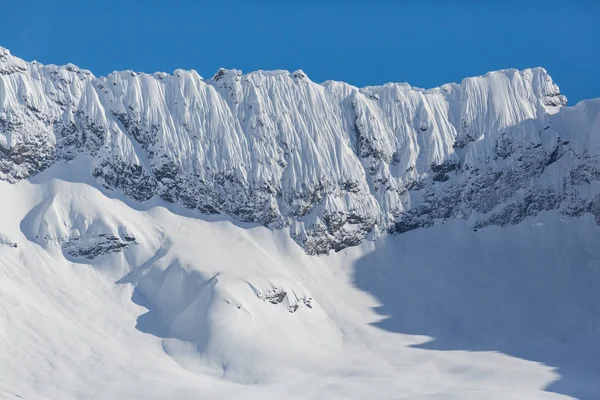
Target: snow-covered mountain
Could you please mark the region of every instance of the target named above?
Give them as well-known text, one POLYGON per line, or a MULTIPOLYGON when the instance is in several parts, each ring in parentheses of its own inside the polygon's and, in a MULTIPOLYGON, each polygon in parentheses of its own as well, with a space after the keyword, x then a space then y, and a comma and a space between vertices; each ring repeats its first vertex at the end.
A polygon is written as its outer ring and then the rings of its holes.
POLYGON ((31 177, 60 160, 69 160, 84 152, 94 158, 93 176, 103 185, 141 202, 156 196, 205 213, 224 213, 244 222, 255 222, 277 228, 291 225, 291 234, 311 255, 358 244, 370 234, 376 238, 381 231, 401 232, 453 218, 464 218, 476 229, 490 224, 509 225, 542 210, 557 209, 571 216, 597 209, 600 204, 589 188, 600 176, 599 152, 600 134, 599 101, 587 101, 566 109, 566 100, 544 69, 503 70, 425 91, 402 83, 360 89, 341 82, 314 83, 301 71, 261 71, 244 74, 236 70, 222 70, 206 81, 193 70, 148 74, 124 71, 97 78, 73 65, 59 66, 25 62, 2 49, 0 55, 0 179, 12 182, 31 177))
POLYGON ((98 78, 72 65, 56 66, 23 61, 0 47, 0 399, 352 399, 600 399, 600 227, 600 99, 583 101, 571 108, 544 69, 503 70, 425 91, 402 83, 360 89, 341 82, 313 83, 303 72, 222 70, 206 81, 194 71, 147 74, 125 71, 98 78))

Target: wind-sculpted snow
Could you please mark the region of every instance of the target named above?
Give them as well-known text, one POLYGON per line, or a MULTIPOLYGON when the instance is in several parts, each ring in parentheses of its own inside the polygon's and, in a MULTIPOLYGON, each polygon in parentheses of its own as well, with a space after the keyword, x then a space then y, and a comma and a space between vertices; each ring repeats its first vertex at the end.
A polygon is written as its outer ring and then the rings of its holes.
POLYGON ((570 216, 592 211, 600 218, 600 197, 591 188, 600 178, 600 134, 599 100, 583 102, 572 108, 565 107, 566 100, 544 69, 505 70, 424 91, 402 83, 360 89, 341 82, 314 83, 301 71, 260 71, 244 74, 235 70, 220 70, 213 78, 205 80, 194 71, 146 74, 126 70, 98 78, 72 65, 58 66, 24 62, 0 48, 0 179, 14 182, 31 176, 60 160, 69 160, 84 152, 94 158, 93 176, 105 186, 142 202, 155 196, 206 213, 225 213, 241 221, 264 224, 274 228, 289 226, 294 239, 310 254, 323 253, 357 244, 384 231, 401 232, 453 218, 465 218, 474 229, 491 224, 510 225, 542 210, 559 209, 570 216))

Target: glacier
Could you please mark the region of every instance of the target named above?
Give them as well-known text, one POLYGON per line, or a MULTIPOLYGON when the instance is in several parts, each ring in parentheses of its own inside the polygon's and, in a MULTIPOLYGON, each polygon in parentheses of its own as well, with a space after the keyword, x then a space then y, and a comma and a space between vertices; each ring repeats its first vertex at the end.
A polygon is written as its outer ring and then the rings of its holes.
POLYGON ((241 221, 263 224, 272 228, 290 227, 291 236, 311 255, 340 250, 387 232, 402 232, 455 218, 464 218, 475 229, 492 224, 506 226, 543 210, 558 209, 567 216, 597 211, 600 202, 589 185, 600 177, 598 160, 599 100, 584 101, 571 108, 544 68, 498 71, 426 91, 402 83, 360 88, 340 82, 313 83, 302 71, 260 71, 244 74, 236 70, 220 70, 211 79, 204 79, 193 70, 148 74, 125 70, 97 78, 71 64, 60 66, 24 62, 5 49, 0 50, 0 179, 12 182, 31 177, 59 160, 70 160, 83 153, 94 158, 93 176, 105 187, 142 202, 156 197, 205 213, 223 213, 241 221))

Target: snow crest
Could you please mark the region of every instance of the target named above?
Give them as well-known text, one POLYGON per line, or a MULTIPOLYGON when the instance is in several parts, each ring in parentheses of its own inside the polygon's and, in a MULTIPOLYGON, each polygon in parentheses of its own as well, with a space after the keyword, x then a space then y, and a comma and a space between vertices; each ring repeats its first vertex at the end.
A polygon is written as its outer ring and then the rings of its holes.
POLYGON ((236 70, 220 70, 209 80, 192 70, 149 74, 123 70, 100 78, 71 64, 59 66, 22 61, 0 47, 0 180, 14 182, 34 175, 58 161, 73 159, 82 152, 94 158, 93 176, 107 189, 119 191, 140 202, 155 196, 206 213, 225 213, 241 221, 263 224, 275 228, 290 226, 293 237, 310 255, 343 249, 386 231, 399 233, 453 218, 465 218, 474 229, 492 224, 509 226, 543 210, 558 209, 568 216, 591 212, 600 217, 600 198, 592 183, 600 180, 600 100, 583 101, 574 107, 566 107, 566 99, 543 68, 498 71, 428 90, 392 83, 375 87, 357 88, 341 82, 314 83, 301 71, 258 71, 244 74, 236 70))

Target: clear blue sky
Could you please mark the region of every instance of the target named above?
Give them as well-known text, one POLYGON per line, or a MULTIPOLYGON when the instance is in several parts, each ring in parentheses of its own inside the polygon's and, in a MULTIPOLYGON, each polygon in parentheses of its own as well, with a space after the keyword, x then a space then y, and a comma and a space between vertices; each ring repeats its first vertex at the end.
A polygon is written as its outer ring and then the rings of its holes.
POLYGON ((151 72, 159 70, 170 72, 177 68, 195 69, 204 77, 211 77, 219 67, 237 68, 247 72, 258 69, 303 69, 313 81, 342 80, 358 86, 381 84, 392 81, 428 88, 498 69, 543 66, 548 70, 572 104, 581 99, 600 96, 600 1, 515 1, 503 0, 473 1, 313 0, 296 1, 252 0, 223 1, 85 0, 70 1, 24 0, 1 0, 0 45, 24 59, 59 64, 71 62, 98 75, 121 69, 151 72))

